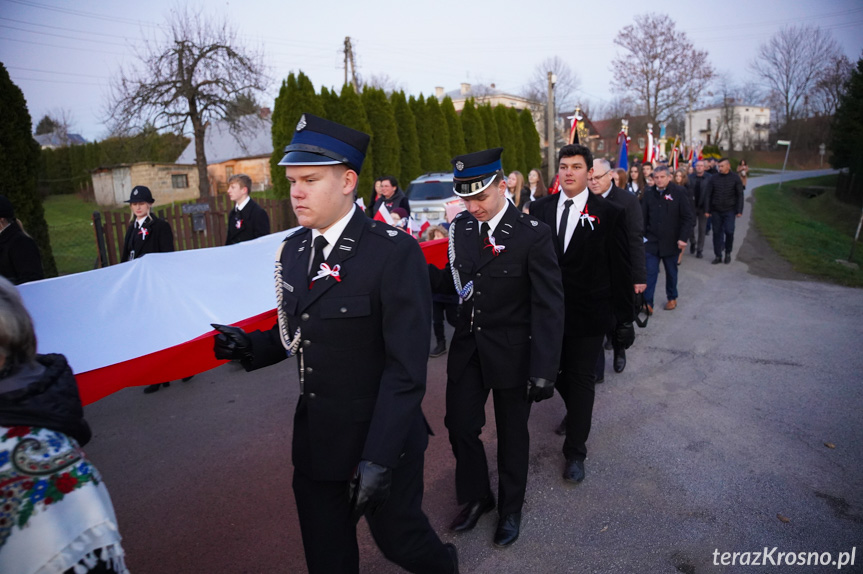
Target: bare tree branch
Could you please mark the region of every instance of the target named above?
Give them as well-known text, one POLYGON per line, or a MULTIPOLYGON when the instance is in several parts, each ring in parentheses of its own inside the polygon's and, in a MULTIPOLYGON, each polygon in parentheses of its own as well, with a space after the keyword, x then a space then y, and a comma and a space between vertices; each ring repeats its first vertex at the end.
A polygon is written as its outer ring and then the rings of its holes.
POLYGON ((631 97, 640 107, 640 112, 646 115, 654 123, 669 121, 689 107, 698 104, 702 99, 702 92, 713 78, 714 71, 708 60, 707 51, 696 50, 684 32, 677 30, 674 22, 668 15, 648 13, 636 16, 634 25, 628 25, 619 31, 614 42, 626 51, 618 54, 612 62, 613 77, 611 85, 613 91, 631 97))
POLYGON ((207 124, 215 120, 228 120, 232 131, 239 130, 238 117, 230 113, 236 103, 266 89, 269 79, 266 75, 261 52, 244 47, 239 42, 236 31, 224 20, 217 21, 204 16, 201 11, 186 7, 173 11, 168 18, 168 29, 161 38, 148 38, 137 55, 138 64, 120 70, 113 80, 106 112, 113 133, 128 133, 149 124, 160 130, 168 129, 180 133, 190 133, 194 138, 201 196, 209 196, 206 155, 204 149, 204 137, 207 124))

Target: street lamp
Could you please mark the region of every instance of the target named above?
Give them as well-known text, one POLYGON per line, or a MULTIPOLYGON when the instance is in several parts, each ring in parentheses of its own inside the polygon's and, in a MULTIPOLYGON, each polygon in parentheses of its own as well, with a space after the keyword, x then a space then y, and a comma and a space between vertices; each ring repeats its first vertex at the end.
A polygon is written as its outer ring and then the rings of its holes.
POLYGON ((791 142, 790 140, 778 140, 776 145, 783 146, 787 146, 785 159, 783 165, 782 171, 780 176, 780 180, 778 189, 781 189, 782 184, 784 177, 784 172, 787 164, 787 160, 789 155, 791 142))

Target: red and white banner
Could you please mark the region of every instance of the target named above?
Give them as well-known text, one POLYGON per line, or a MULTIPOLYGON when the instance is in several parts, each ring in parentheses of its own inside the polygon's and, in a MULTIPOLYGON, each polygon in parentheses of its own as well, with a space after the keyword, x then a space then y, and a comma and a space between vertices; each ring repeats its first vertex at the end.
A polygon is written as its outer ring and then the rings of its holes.
MULTIPOLYGON (((248 331, 270 328, 276 321, 273 279, 274 259, 277 248, 290 231, 283 231, 251 241, 230 246, 148 255, 130 262, 82 273, 24 284, 17 287, 34 322, 39 353, 59 353, 66 356, 75 374, 84 404, 89 404, 123 388, 175 380, 205 371, 225 362, 214 359, 211 323, 241 326, 248 331)), ((427 261, 441 268, 447 263, 447 239, 421 244, 427 261)))

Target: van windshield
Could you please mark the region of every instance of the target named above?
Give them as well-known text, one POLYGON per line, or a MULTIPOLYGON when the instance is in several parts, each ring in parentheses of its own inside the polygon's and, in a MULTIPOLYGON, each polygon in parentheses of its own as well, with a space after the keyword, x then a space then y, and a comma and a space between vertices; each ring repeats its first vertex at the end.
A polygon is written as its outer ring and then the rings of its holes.
POLYGON ((453 185, 452 181, 424 181, 426 182, 411 183, 406 191, 406 196, 412 200, 426 200, 445 199, 454 196, 453 185))

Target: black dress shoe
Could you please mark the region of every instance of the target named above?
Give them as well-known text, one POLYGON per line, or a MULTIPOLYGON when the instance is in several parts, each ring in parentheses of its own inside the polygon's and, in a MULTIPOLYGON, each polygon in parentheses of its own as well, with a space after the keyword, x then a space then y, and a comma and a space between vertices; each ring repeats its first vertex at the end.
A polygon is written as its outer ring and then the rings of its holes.
POLYGON ((429 357, 435 358, 441 356, 446 353, 446 344, 445 340, 439 340, 436 345, 434 349, 430 353, 429 357))
POLYGON ((699 259, 703 258, 703 252, 701 251, 697 251, 696 256, 696 258, 700 258, 699 259))
POLYGON ((565 414, 561 422, 555 430, 554 433, 560 436, 565 436, 566 434, 566 428, 567 418, 565 414))
POLYGON ((144 394, 149 394, 157 392, 160 388, 162 386, 168 387, 170 384, 169 382, 165 382, 167 383, 155 384, 147 386, 144 390, 144 394))
POLYGON ((489 495, 486 498, 468 503, 462 509, 450 525, 450 530, 454 532, 463 532, 473 529, 481 516, 495 508, 495 501, 493 495, 489 495))
POLYGON ((600 384, 604 383, 604 376, 602 377, 596 377, 594 383, 596 384, 600 384))
POLYGON ((694 244, 690 244, 690 254, 694 254, 696 252, 696 248, 694 244))
POLYGON ((579 483, 585 479, 585 472, 584 461, 578 460, 567 460, 565 464, 563 475, 564 481, 575 483, 579 483))
POLYGON ((731 262, 731 257, 730 253, 726 253, 724 260, 725 265, 726 264, 730 264, 731 262))
POLYGON ((506 515, 500 518, 493 540, 495 546, 501 547, 505 547, 510 545, 518 539, 520 530, 521 512, 506 515))
POLYGON ((458 559, 458 555, 456 547, 452 543, 448 543, 444 545, 447 551, 451 558, 453 566, 452 573, 455 574, 459 574, 458 559))
POLYGON ((722 261, 722 257, 718 256, 712 260, 711 264, 715 265, 721 263, 722 261))
POLYGON ((620 351, 615 351, 614 355, 613 368, 616 373, 621 373, 624 371, 626 364, 626 358, 625 351, 621 349, 620 351))

